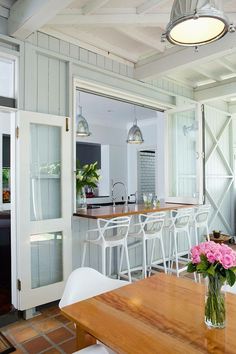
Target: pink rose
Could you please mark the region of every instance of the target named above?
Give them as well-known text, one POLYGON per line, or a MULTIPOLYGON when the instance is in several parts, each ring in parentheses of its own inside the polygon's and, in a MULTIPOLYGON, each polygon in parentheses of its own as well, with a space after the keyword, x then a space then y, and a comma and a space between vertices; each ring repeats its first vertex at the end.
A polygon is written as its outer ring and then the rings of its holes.
POLYGON ((228 254, 224 254, 222 257, 221 263, 225 269, 227 269, 233 267, 234 263, 234 257, 232 255, 228 254))
POLYGON ((206 255, 207 257, 207 259, 210 263, 214 263, 216 261, 215 254, 210 252, 209 251, 206 255))

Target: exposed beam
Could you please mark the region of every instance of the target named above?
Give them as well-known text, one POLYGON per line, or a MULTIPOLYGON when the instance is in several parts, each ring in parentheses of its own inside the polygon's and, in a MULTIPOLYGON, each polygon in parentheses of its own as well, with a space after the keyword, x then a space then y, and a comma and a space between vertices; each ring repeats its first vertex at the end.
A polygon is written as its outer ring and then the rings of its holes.
POLYGON ((169 19, 169 14, 165 13, 161 14, 148 14, 144 15, 130 14, 113 14, 115 15, 99 14, 90 16, 88 15, 82 15, 78 12, 73 14, 73 12, 70 14, 59 14, 54 18, 48 21, 48 25, 66 26, 75 25, 79 26, 86 25, 98 27, 98 26, 103 27, 113 26, 120 25, 130 25, 143 26, 156 27, 165 26, 169 19))
POLYGON ((201 88, 196 89, 194 95, 195 100, 203 102, 206 102, 215 100, 220 99, 224 99, 228 97, 235 97, 236 89, 235 90, 236 84, 236 80, 235 78, 233 79, 225 80, 220 83, 207 85, 207 87, 201 88))
POLYGON ((82 13, 85 15, 89 15, 93 13, 97 10, 105 5, 110 0, 90 0, 87 4, 82 7, 82 13))
POLYGON ((0 5, 5 6, 3 7, 10 8, 11 7, 14 1, 15 0, 0 0, 0 5))
POLYGON ((217 60, 219 63, 219 64, 223 66, 230 71, 234 73, 235 71, 236 73, 236 66, 228 60, 225 58, 217 60))
POLYGON ((9 12, 10 13, 9 9, 5 7, 0 5, 0 16, 6 18, 10 17, 9 16, 9 12))
POLYGON ((117 30, 130 38, 138 42, 146 45, 159 51, 163 52, 165 48, 164 44, 160 41, 161 36, 161 32, 159 33, 155 39, 151 38, 148 34, 145 33, 141 30, 137 28, 136 29, 126 28, 128 29, 121 28, 117 29, 117 30))
POLYGON ((180 49, 182 47, 174 47, 169 50, 168 53, 162 55, 147 63, 142 64, 141 62, 136 65, 135 71, 135 75, 136 79, 143 80, 148 78, 159 77, 166 75, 177 69, 179 70, 184 69, 187 67, 193 68, 206 62, 209 62, 225 55, 230 54, 236 51, 235 42, 236 38, 236 34, 228 34, 222 39, 210 44, 204 46, 199 48, 199 52, 195 52, 193 48, 180 49))
POLYGON ((60 11, 70 4, 74 0, 40 0, 42 1, 34 0, 19 0, 10 8, 10 16, 8 22, 8 31, 9 35, 18 38, 22 40, 26 39, 31 33, 39 29, 58 13, 60 11))
POLYGON ((166 0, 148 0, 150 1, 146 1, 142 4, 136 8, 137 15, 138 14, 142 14, 152 10, 154 8, 158 5, 160 5, 162 3, 166 2, 166 0))
POLYGON ((209 79, 215 82, 217 81, 221 81, 221 78, 217 75, 216 75, 209 73, 207 69, 205 69, 198 65, 199 66, 195 66, 192 68, 190 69, 203 76, 204 76, 209 79))

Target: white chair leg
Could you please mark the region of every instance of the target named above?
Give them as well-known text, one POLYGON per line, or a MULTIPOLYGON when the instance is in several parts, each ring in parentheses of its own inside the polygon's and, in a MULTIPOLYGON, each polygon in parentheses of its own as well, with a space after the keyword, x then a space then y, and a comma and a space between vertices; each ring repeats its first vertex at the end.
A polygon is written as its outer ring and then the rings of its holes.
POLYGON ((172 232, 170 232, 169 235, 169 248, 168 263, 168 269, 170 273, 171 271, 171 266, 172 250, 172 232))
POLYGON ((112 261, 112 249, 110 246, 109 251, 109 271, 108 275, 111 276, 112 261))
POLYGON ((146 254, 146 241, 144 238, 142 244, 143 248, 142 246, 143 250, 143 278, 146 278, 147 276, 147 269, 146 254))
POLYGON ((87 248, 87 242, 84 242, 83 248, 83 252, 82 257, 81 267, 84 267, 85 263, 86 254, 87 248))
POLYGON ((198 229, 196 225, 195 228, 195 241, 197 246, 199 244, 198 233, 198 229))
POLYGON ((209 225, 206 225, 207 239, 207 241, 210 241, 209 231, 208 226, 209 225))
POLYGON ((130 265, 129 261, 128 248, 127 244, 126 242, 124 246, 125 250, 127 265, 128 275, 128 279, 130 283, 131 282, 131 278, 130 265))
POLYGON ((178 260, 178 256, 177 241, 177 235, 178 234, 174 233, 174 242, 175 254, 176 270, 177 277, 179 277, 179 271, 178 260))
POLYGON ((154 255, 155 245, 156 239, 154 239, 156 238, 152 239, 152 248, 151 253, 150 264, 148 261, 147 263, 149 266, 148 274, 149 276, 151 275, 152 267, 153 259, 154 255))
POLYGON ((164 246, 163 242, 162 237, 158 240, 160 240, 162 255, 164 270, 165 273, 167 273, 166 261, 165 256, 164 246))
POLYGON ((122 244, 121 249, 120 257, 119 266, 118 279, 120 279, 120 275, 122 270, 123 261, 124 251, 124 247, 122 244))
POLYGON ((102 274, 106 275, 106 248, 102 246, 101 249, 102 247, 102 274))

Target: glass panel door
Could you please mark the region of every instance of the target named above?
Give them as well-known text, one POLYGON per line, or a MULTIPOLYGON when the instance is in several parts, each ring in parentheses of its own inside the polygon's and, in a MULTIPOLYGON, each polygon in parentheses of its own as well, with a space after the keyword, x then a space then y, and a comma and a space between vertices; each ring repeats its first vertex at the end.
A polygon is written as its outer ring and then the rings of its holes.
POLYGON ((19 138, 17 144, 17 149, 19 156, 19 165, 17 171, 17 199, 18 203, 17 212, 17 224, 19 228, 18 247, 17 251, 19 267, 18 277, 21 282, 21 291, 19 291, 19 300, 18 309, 23 310, 56 300, 61 297, 67 277, 71 271, 71 227, 72 205, 71 196, 73 172, 71 162, 71 131, 66 131, 66 118, 55 116, 29 112, 20 112, 18 117, 19 131, 19 138))
POLYGON ((168 111, 166 131, 166 172, 167 176, 166 185, 166 189, 167 201, 189 203, 202 203, 202 182, 203 184, 202 161, 203 157, 202 150, 202 131, 201 127, 202 125, 200 107, 193 106, 189 106, 184 108, 168 111))

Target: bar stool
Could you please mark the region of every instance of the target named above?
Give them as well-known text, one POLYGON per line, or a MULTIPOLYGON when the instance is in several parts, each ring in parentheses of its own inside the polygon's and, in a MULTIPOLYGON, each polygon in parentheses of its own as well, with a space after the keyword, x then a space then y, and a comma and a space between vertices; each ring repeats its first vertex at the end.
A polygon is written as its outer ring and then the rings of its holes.
POLYGON ((82 258, 82 262, 81 266, 83 267, 85 263, 86 253, 88 244, 96 245, 101 247, 102 253, 102 274, 106 275, 106 248, 110 249, 109 274, 111 276, 111 258, 112 256, 111 249, 115 247, 121 248, 121 252, 118 272, 118 277, 120 277, 124 255, 125 254, 127 265, 128 278, 131 282, 130 266, 128 252, 127 241, 127 237, 129 229, 130 221, 130 217, 119 217, 107 220, 103 219, 97 219, 98 229, 87 230, 86 240, 84 241, 84 245, 82 258), (89 235, 94 232, 98 237, 94 239, 89 239, 89 235))
MULTIPOLYGON (((169 253, 169 257, 168 268, 169 272, 175 272, 178 278, 180 273, 187 270, 187 265, 180 268, 179 266, 179 262, 189 262, 190 260, 189 254, 192 246, 191 244, 190 227, 190 222, 193 212, 193 208, 186 208, 182 210, 175 211, 175 216, 171 218, 168 227, 170 235, 169 253), (178 246, 180 240, 184 240, 184 238, 187 239, 188 247, 188 257, 182 257, 186 255, 186 251, 180 251, 178 246), (177 268, 173 269, 173 261, 176 265, 177 268), (172 246, 172 238, 175 244, 172 246)), ((196 275, 193 276, 196 277, 196 275)))
POLYGON ((140 243, 136 245, 142 245, 143 261, 142 270, 143 278, 147 278, 147 266, 150 275, 153 266, 155 265, 155 268, 159 268, 164 269, 165 273, 167 272, 166 261, 163 242, 163 234, 162 232, 164 224, 165 217, 165 213, 161 212, 153 214, 139 214, 139 223, 134 226, 139 228, 137 232, 129 233, 127 237, 140 239, 140 243), (159 240, 161 248, 162 258, 161 260, 153 260, 154 256, 154 253, 156 245, 156 240, 159 240), (150 262, 147 261, 147 245, 148 241, 152 241, 151 253, 150 262), (163 267, 158 264, 163 262, 163 267))
POLYGON ((211 205, 202 205, 195 208, 195 212, 193 216, 193 225, 195 236, 195 241, 197 246, 201 241, 200 236, 200 231, 201 229, 206 231, 207 240, 210 241, 209 233, 209 229, 208 224, 211 207, 211 205))

